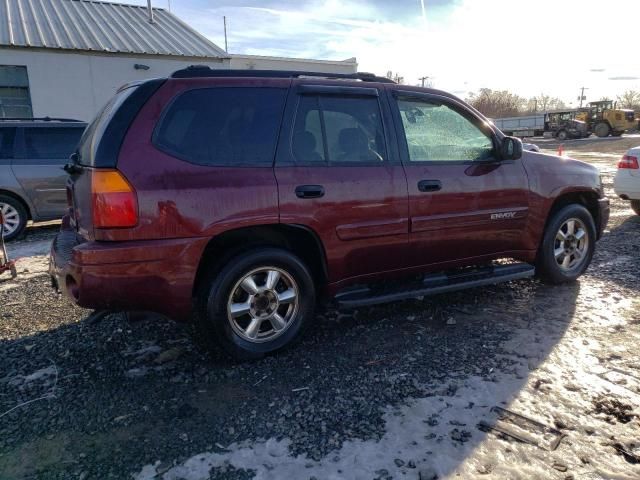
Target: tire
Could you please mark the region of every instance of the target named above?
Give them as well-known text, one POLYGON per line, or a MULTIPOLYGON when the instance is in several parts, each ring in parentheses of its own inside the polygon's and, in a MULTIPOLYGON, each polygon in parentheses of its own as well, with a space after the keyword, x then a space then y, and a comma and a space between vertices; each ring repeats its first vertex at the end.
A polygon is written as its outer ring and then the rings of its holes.
POLYGON ((591 261, 595 249, 596 231, 593 218, 586 208, 578 204, 570 204, 555 212, 548 221, 538 253, 536 261, 536 275, 547 283, 556 284, 574 281, 585 272, 591 261), (580 230, 584 232, 582 236, 578 237, 580 230), (561 241, 561 233, 566 239, 561 241), (569 224, 573 220, 573 229, 569 224))
POLYGON ((17 238, 23 233, 27 223, 28 218, 28 214, 25 208, 21 202, 13 197, 0 194, 0 208, 5 217, 5 224, 2 232, 1 233, 6 241, 9 241, 17 238))
POLYGON ((640 200, 631 200, 631 207, 635 213, 635 214, 640 215, 640 200))
POLYGON ((566 130, 560 130, 557 135, 558 140, 564 141, 565 140, 568 138, 568 134, 567 134, 566 130))
POLYGON ((315 286, 309 270, 301 260, 286 250, 262 247, 234 257, 218 271, 213 271, 203 282, 196 299, 196 327, 208 348, 215 348, 216 344, 232 357, 238 361, 256 360, 292 344, 300 338, 313 318, 315 306, 315 286), (280 276, 272 290, 268 284, 268 280, 280 276), (236 314, 232 314, 232 305, 236 305, 236 314), (249 291, 257 291, 253 296, 249 291))
POLYGON ((623 132, 621 131, 612 131, 611 134, 613 137, 618 137, 622 136, 623 132))
POLYGON ((598 137, 603 138, 609 136, 611 130, 609 125, 608 124, 604 122, 599 122, 601 123, 596 124, 594 128, 594 132, 598 137))

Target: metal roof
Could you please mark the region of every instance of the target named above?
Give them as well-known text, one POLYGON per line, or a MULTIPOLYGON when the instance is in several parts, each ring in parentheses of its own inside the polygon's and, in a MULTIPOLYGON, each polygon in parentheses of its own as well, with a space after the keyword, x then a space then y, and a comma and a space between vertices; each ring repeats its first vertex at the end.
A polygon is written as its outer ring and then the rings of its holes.
POLYGON ((0 46, 12 46, 105 52, 198 57, 229 57, 224 51, 169 12, 160 8, 153 8, 154 21, 150 24, 147 7, 143 6, 103 2, 94 0, 0 0, 0 46))

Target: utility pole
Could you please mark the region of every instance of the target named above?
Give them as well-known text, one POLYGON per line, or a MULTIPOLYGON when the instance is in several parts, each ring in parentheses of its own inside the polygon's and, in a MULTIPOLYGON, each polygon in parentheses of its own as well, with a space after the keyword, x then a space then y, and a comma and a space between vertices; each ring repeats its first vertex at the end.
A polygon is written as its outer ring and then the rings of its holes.
POLYGON ((582 108, 583 104, 583 100, 587 99, 586 98, 584 95, 584 91, 589 89, 587 88, 589 87, 583 87, 585 86, 581 87, 581 94, 579 98, 580 103, 580 107, 578 108, 582 108))
POLYGON ((422 76, 424 77, 420 77, 417 79, 421 81, 421 85, 424 89, 425 85, 425 81, 431 77, 428 76, 422 76))
POLYGON ((223 16, 224 32, 225 48, 225 52, 228 53, 227 34, 227 27, 226 16, 223 16))

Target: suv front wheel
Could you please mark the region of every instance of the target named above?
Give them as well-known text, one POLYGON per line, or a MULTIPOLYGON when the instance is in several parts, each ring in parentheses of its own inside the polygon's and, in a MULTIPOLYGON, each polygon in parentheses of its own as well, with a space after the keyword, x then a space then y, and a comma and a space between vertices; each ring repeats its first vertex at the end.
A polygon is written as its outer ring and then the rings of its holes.
POLYGON ((581 205, 571 204, 554 213, 548 222, 538 254, 536 264, 536 273, 540 278, 549 283, 555 284, 573 281, 583 274, 589 265, 594 252, 596 237, 594 220, 588 210, 581 205))
POLYGON ((210 278, 204 282, 197 300, 199 305, 196 317, 197 326, 207 342, 214 341, 233 357, 239 360, 253 360, 280 349, 299 339, 306 327, 312 321, 315 304, 315 286, 309 271, 302 261, 288 251, 274 248, 260 248, 235 257, 218 272, 212 272, 210 278))
POLYGON ((0 194, 0 210, 2 213, 4 220, 4 224, 1 232, 0 233, 7 242, 20 236, 26 227, 28 214, 21 202, 10 196, 0 194))

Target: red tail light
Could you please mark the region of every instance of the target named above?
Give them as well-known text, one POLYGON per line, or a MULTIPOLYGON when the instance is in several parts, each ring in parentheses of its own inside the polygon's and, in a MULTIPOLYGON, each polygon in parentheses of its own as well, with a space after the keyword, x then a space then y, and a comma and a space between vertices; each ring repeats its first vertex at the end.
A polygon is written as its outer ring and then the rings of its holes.
POLYGON ((137 197, 135 191, 122 174, 116 170, 93 170, 92 175, 92 194, 93 220, 95 228, 113 228, 134 227, 138 222, 138 210, 137 197))
POLYGON ((621 169, 639 169, 639 165, 638 158, 635 156, 628 155, 624 155, 620 161, 618 163, 618 168, 621 169))

